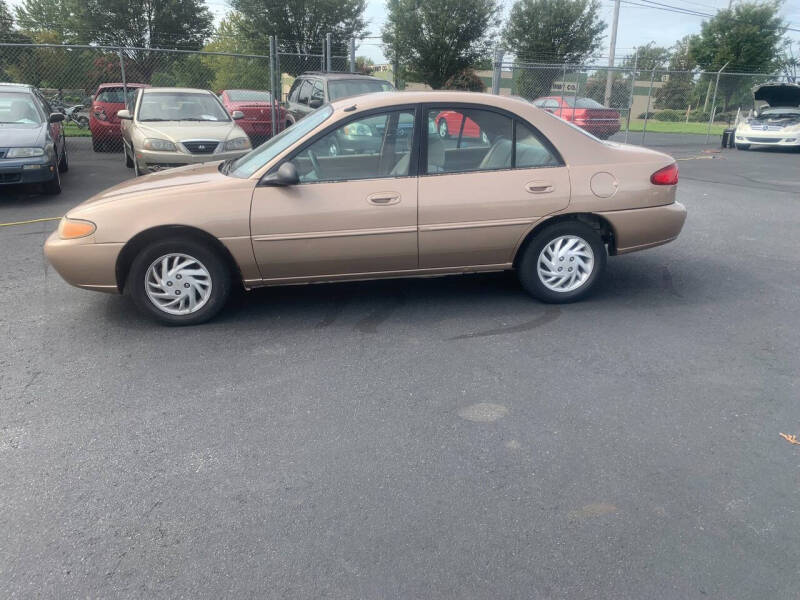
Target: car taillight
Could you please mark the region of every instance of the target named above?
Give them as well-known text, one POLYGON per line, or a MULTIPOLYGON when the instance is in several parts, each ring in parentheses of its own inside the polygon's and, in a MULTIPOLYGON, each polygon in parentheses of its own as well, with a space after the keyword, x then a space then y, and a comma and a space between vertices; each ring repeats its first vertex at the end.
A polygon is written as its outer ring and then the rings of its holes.
POLYGON ((678 175, 678 167, 676 163, 670 165, 659 170, 652 174, 650 179, 652 184, 657 185, 674 185, 678 183, 679 176, 678 175))

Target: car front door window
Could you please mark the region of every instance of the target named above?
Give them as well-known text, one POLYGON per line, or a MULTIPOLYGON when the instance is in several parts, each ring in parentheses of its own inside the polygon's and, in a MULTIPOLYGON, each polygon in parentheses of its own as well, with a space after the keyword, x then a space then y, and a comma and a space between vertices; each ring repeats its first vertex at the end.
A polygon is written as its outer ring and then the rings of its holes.
POLYGON ((307 80, 302 83, 298 95, 297 103, 307 105, 309 101, 312 85, 310 81, 307 80))
POLYGON ((410 156, 412 145, 414 114, 411 110, 384 112, 354 119, 317 139, 291 159, 299 174, 301 183, 326 182, 405 176, 409 174, 410 156))

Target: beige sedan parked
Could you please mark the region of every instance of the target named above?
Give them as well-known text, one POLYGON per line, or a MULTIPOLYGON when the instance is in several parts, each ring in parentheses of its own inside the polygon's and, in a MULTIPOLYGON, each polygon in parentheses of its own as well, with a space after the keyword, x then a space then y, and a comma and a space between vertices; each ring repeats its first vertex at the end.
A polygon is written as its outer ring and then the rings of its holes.
POLYGON ((390 277, 423 276, 515 269, 525 290, 544 302, 569 302, 584 297, 598 281, 607 257, 652 247, 677 238, 687 213, 675 199, 678 171, 673 158, 653 150, 602 141, 529 103, 506 97, 458 92, 378 93, 327 104, 240 159, 174 169, 116 185, 69 211, 44 247, 48 259, 68 282, 87 289, 129 294, 143 311, 170 325, 205 322, 221 309, 232 286, 252 287, 390 277), (446 140, 436 133, 436 117, 444 111, 454 126, 446 140), (338 140, 340 153, 328 153, 332 139, 338 140))
POLYGON ((243 117, 243 113, 236 111, 230 116, 215 95, 207 90, 183 88, 139 88, 125 109, 117 113, 121 124, 124 156, 127 167, 132 167, 137 176, 173 167, 190 164, 238 158, 251 149, 249 138, 235 121, 243 117))

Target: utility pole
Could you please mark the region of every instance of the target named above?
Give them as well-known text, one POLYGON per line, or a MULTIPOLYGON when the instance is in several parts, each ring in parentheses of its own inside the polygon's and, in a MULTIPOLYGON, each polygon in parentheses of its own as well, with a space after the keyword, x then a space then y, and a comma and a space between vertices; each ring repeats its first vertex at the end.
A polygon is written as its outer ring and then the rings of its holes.
POLYGON ((620 7, 620 0, 615 0, 611 35, 609 51, 609 69, 607 75, 606 85, 604 99, 604 104, 606 107, 610 107, 610 103, 612 91, 613 72, 618 24, 620 7))

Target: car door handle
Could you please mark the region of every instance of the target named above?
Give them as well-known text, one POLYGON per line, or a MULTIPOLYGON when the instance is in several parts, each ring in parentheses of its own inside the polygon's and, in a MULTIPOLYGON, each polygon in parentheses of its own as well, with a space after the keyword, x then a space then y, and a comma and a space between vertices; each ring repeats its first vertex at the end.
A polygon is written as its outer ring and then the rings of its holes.
POLYGON ((526 191, 530 193, 536 194, 540 194, 551 193, 554 189, 552 185, 546 182, 536 181, 531 181, 533 182, 528 182, 525 186, 526 191))
POLYGON ((381 192, 370 195, 367 199, 370 203, 376 205, 380 206, 384 206, 398 204, 400 201, 400 195, 396 193, 390 192, 381 192))

